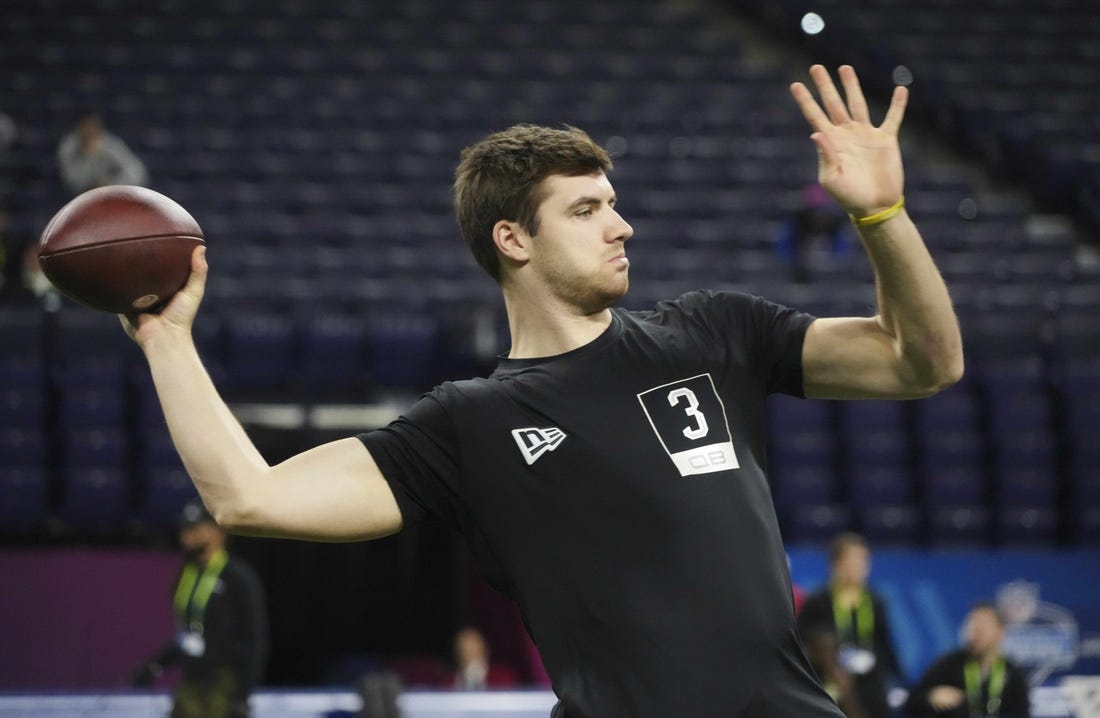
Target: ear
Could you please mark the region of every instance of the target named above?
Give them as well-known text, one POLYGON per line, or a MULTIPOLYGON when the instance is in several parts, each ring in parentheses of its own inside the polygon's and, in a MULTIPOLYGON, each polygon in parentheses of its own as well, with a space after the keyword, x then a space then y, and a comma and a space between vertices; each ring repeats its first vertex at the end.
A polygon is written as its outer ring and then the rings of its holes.
POLYGON ((502 255, 503 260, 519 264, 526 263, 529 259, 529 247, 530 237, 517 222, 509 220, 501 220, 496 223, 492 230, 492 239, 497 249, 502 255))

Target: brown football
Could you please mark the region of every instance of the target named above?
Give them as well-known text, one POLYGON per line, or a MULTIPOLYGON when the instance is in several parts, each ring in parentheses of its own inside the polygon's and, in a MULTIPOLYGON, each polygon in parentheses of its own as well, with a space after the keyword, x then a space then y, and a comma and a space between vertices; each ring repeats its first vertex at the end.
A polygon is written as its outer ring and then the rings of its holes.
POLYGON ((192 251, 205 240, 199 225, 185 209, 170 198, 147 188, 124 185, 112 185, 89 190, 66 204, 46 226, 39 243, 39 262, 44 273, 62 294, 89 307, 113 313, 155 312, 184 286, 189 275, 192 251))

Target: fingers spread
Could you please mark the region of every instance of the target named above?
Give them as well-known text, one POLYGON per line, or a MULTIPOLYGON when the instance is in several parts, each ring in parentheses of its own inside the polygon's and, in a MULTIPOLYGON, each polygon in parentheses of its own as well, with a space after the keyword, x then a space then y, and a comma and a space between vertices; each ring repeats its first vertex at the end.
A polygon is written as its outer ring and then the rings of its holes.
POLYGON ((808 88, 803 83, 797 82, 790 86, 791 93, 806 120, 815 131, 823 131, 832 124, 813 97, 808 88))
POLYGON ((908 89, 903 86, 897 86, 894 90, 891 101, 891 103, 881 127, 892 132, 897 133, 902 122, 907 104, 908 98, 908 89))
POLYGON ((855 71, 850 65, 842 65, 838 72, 846 96, 848 110, 852 119, 858 122, 870 122, 868 107, 855 71))
POLYGON ((810 68, 811 77, 814 81, 826 112, 833 123, 840 124, 851 119, 842 99, 827 69, 821 65, 815 65, 810 68))

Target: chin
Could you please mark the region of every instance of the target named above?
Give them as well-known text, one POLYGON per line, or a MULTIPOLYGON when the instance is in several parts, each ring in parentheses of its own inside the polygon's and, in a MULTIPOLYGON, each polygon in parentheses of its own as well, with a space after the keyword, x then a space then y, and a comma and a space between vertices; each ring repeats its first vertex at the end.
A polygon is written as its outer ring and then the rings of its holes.
POLYGON ((592 313, 598 312, 611 307, 618 303, 627 293, 629 286, 629 280, 625 278, 621 279, 623 280, 612 283, 595 291, 592 303, 592 305, 598 305, 592 313))

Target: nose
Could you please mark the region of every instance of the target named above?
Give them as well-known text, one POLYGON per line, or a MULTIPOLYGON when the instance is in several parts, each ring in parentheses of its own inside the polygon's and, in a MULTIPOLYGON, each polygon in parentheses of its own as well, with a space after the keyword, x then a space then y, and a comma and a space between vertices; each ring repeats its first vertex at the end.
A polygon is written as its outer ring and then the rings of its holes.
POLYGON ((631 225, 616 211, 612 210, 615 220, 613 227, 612 241, 620 241, 624 242, 633 236, 634 231, 631 225))

